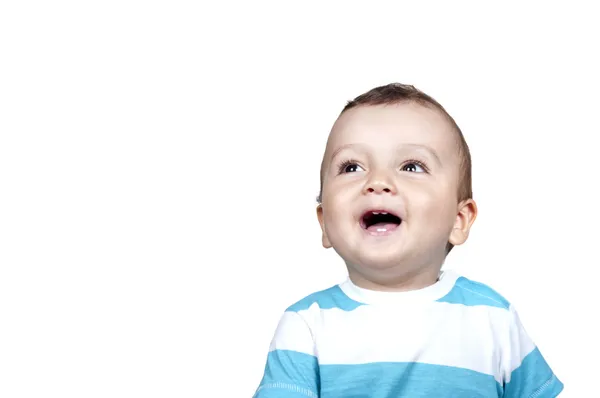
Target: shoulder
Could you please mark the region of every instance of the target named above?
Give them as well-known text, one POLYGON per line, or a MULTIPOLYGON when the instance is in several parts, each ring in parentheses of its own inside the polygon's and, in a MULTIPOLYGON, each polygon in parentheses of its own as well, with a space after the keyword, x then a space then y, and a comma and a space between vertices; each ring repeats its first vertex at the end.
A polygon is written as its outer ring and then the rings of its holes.
POLYGON ((471 307, 474 306, 483 306, 496 308, 508 311, 511 310, 512 305, 506 298, 493 288, 484 283, 473 280, 461 275, 455 275, 456 281, 448 293, 436 301, 441 302, 457 304, 471 307))
POLYGON ((319 333, 323 312, 351 311, 363 305, 363 304, 349 298, 342 290, 339 284, 310 294, 298 300, 287 308, 283 313, 279 321, 274 338, 271 344, 270 350, 290 350, 312 355, 316 355, 315 350, 315 335, 319 333))
POLYGON ((306 296, 289 306, 286 310, 286 312, 293 312, 297 313, 307 311, 312 311, 331 310, 336 309, 344 311, 351 311, 365 304, 353 300, 344 293, 339 284, 337 284, 326 289, 315 292, 306 296))

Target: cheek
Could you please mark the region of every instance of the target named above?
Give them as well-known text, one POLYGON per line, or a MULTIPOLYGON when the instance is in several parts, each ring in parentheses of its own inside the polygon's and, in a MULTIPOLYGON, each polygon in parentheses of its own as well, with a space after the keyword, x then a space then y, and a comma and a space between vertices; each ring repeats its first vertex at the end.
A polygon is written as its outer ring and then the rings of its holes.
POLYGON ((330 238, 335 240, 338 235, 343 235, 349 226, 349 222, 351 222, 351 217, 349 216, 352 210, 348 200, 342 195, 327 196, 323 202, 324 208, 324 217, 325 229, 330 238))
POLYGON ((331 183, 326 187, 324 188, 323 195, 323 202, 327 205, 330 212, 336 212, 348 211, 356 196, 357 190, 353 185, 357 183, 354 181, 348 182, 343 181, 339 182, 331 183))
POLYGON ((445 222, 452 222, 456 204, 454 198, 456 195, 447 191, 446 189, 439 189, 429 188, 417 190, 411 199, 413 213, 417 213, 426 218, 438 223, 442 220, 445 222))
POLYGON ((337 229, 344 221, 346 217, 343 216, 347 214, 347 211, 344 211, 345 208, 341 205, 335 202, 330 201, 327 210, 324 215, 325 223, 326 227, 329 227, 335 233, 334 229, 337 229))

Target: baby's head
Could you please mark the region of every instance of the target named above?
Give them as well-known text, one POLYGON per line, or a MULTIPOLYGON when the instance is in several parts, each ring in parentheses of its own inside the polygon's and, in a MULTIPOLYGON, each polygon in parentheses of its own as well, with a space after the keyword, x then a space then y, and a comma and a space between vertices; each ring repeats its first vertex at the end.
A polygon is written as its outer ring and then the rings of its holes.
POLYGON ((351 278, 364 286, 395 286, 408 279, 425 282, 437 276, 446 256, 452 248, 465 242, 477 212, 471 189, 471 161, 469 149, 459 128, 451 116, 433 98, 411 86, 399 84, 390 84, 372 90, 359 96, 347 104, 336 121, 329 136, 321 167, 321 189, 318 200, 317 214, 323 233, 322 241, 326 248, 332 247, 346 262, 351 278))

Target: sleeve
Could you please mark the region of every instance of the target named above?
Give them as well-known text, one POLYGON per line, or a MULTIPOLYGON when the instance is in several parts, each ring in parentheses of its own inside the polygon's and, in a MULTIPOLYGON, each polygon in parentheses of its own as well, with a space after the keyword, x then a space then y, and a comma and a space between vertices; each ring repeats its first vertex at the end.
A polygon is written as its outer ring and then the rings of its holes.
POLYGON ((564 388, 563 383, 557 378, 541 353, 529 336, 523 326, 515 309, 511 305, 510 310, 510 318, 508 351, 505 355, 506 360, 504 368, 505 379, 503 398, 553 398, 558 396, 564 388))
POLYGON ((253 398, 319 398, 319 370, 314 341, 311 330, 303 318, 296 312, 289 311, 284 313, 280 320, 270 346, 263 377, 259 386, 253 398))

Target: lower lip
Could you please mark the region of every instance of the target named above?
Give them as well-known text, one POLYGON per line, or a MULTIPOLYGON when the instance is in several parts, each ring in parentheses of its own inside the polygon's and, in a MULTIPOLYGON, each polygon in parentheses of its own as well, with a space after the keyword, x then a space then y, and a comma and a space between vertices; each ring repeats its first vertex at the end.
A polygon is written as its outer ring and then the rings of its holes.
POLYGON ((388 226, 372 230, 368 230, 365 228, 361 227, 366 234, 372 236, 388 236, 392 234, 397 230, 400 225, 393 225, 393 224, 388 226))

